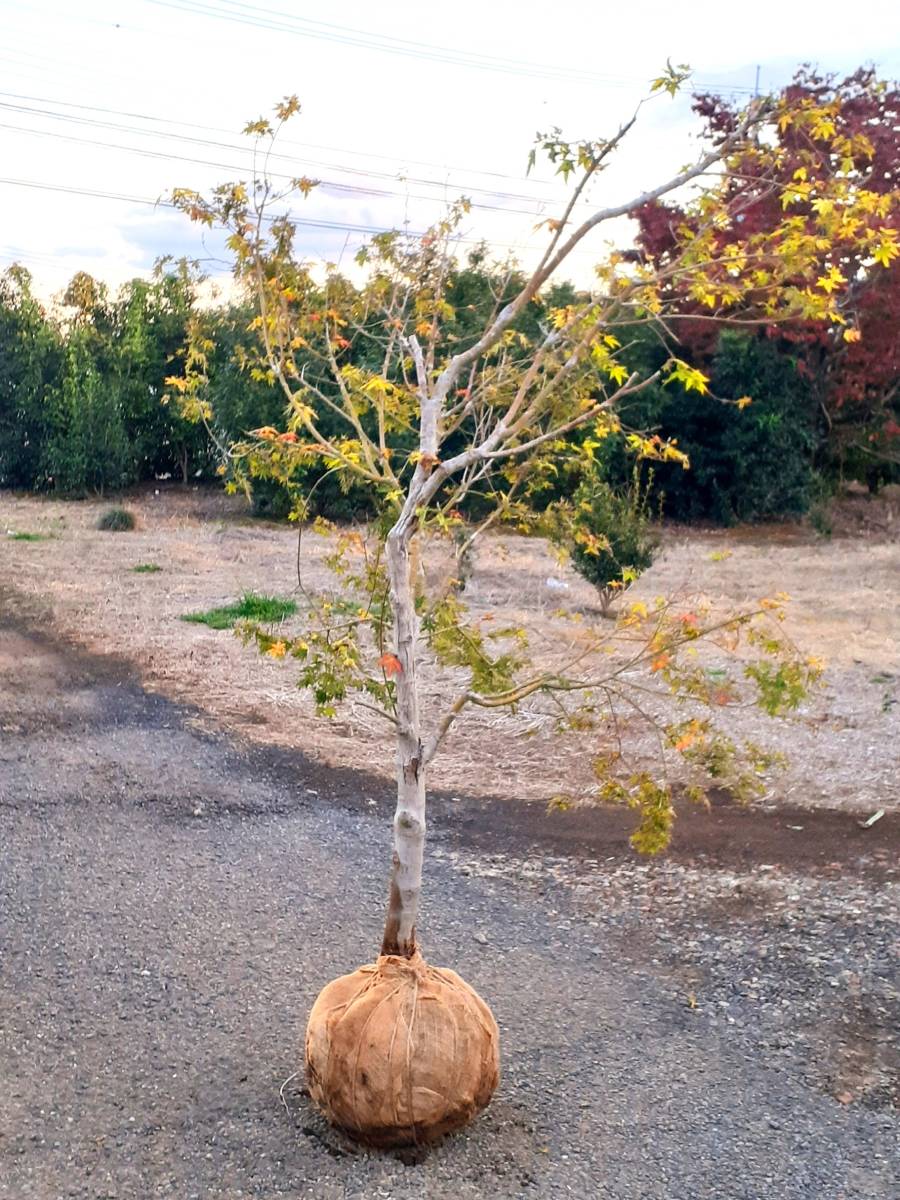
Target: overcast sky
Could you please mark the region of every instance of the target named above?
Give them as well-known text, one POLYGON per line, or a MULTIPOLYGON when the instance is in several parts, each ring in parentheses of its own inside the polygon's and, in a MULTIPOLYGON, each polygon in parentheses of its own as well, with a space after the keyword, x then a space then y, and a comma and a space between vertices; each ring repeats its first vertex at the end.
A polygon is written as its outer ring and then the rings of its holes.
MULTIPOLYGON (((575 137, 609 135, 630 114, 668 58, 692 64, 698 85, 748 98, 757 82, 763 92, 783 84, 802 61, 839 73, 873 61, 885 77, 900 76, 900 27, 894 2, 771 0, 745 4, 580 0, 381 0, 344 0, 340 6, 287 0, 0 0, 3 36, 0 48, 0 212, 0 270, 15 259, 26 263, 47 295, 82 268, 112 284, 149 270, 157 256, 167 253, 201 258, 212 275, 225 271, 220 239, 200 232, 177 213, 153 203, 175 186, 204 188, 247 175, 247 154, 239 130, 286 94, 298 93, 304 108, 285 138, 277 168, 324 181, 302 208, 301 246, 311 256, 350 257, 365 235, 358 227, 424 229, 449 199, 464 193, 475 203, 464 236, 528 254, 537 220, 556 211, 561 189, 544 167, 526 180, 526 160, 535 132, 557 124, 575 137)), ((653 185, 693 156, 696 129, 686 101, 661 98, 648 107, 614 170, 603 176, 592 198, 606 204, 653 185)), ((569 274, 587 277, 592 253, 582 251, 569 274)))

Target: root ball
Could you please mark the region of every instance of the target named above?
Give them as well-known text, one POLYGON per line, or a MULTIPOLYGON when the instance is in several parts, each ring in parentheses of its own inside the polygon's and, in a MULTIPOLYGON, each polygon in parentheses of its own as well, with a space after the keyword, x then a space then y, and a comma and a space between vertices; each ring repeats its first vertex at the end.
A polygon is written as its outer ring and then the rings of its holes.
POLYGON ((410 959, 389 955, 329 983, 318 996, 310 1015, 306 1036, 306 1068, 311 1097, 332 1123, 366 1144, 383 1147, 428 1143, 466 1124, 487 1105, 499 1081, 499 1032, 491 1011, 475 991, 452 970, 430 967, 418 952, 410 959))

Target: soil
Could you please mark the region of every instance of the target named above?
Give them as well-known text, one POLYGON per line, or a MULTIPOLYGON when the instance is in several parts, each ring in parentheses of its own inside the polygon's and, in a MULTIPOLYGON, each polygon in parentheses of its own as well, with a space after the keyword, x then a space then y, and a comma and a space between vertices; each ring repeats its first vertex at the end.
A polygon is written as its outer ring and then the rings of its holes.
MULTIPOLYGON (((677 799, 673 838, 662 859, 687 866, 744 870, 785 868, 829 877, 858 874, 872 880, 900 880, 900 813, 892 811, 870 825, 853 812, 773 805, 762 807, 736 803, 726 790, 713 790, 709 806, 677 799)), ((490 853, 498 848, 517 855, 565 856, 570 862, 592 861, 612 855, 627 861, 634 858, 629 839, 637 824, 635 813, 614 805, 588 805, 566 809, 529 804, 504 796, 457 795, 437 787, 429 792, 429 821, 477 851, 490 853)), ((0 651, 0 678, 18 690, 15 717, 0 715, 0 733, 33 736, 51 727, 65 734, 76 734, 85 716, 85 691, 71 688, 73 670, 79 679, 113 681, 123 697, 134 688, 134 666, 126 660, 110 654, 98 658, 72 642, 34 627, 41 609, 0 588, 0 601, 5 601, 4 636, 0 651), (65 705, 57 709, 59 695, 65 695, 65 705)), ((244 737, 241 752, 250 770, 283 786, 288 793, 299 792, 348 811, 391 819, 395 802, 394 781, 358 768, 329 766, 305 754, 244 737)), ((241 792, 213 800, 215 813, 254 815, 254 806, 241 792)), ((210 731, 197 707, 181 703, 177 708, 186 726, 210 731)), ((75 764, 81 766, 83 757, 76 747, 75 764)))
MULTIPOLYGON (((42 542, 4 540, 1 580, 13 582, 19 601, 38 604, 46 622, 76 644, 135 663, 148 689, 195 706, 199 727, 225 728, 263 745, 299 750, 325 767, 374 771, 389 779, 393 757, 383 723, 363 708, 349 703, 332 722, 315 719, 309 698, 296 688, 290 664, 261 659, 229 634, 179 620, 184 614, 230 602, 246 590, 298 596, 294 530, 248 519, 243 501, 212 491, 164 487, 141 490, 126 500, 139 522, 135 533, 103 534, 94 528, 105 502, 60 503, 0 494, 0 530, 51 534, 42 542), (156 563, 158 574, 133 573, 139 563, 156 563)), ((799 523, 721 531, 666 529, 661 557, 634 588, 629 598, 651 600, 656 595, 706 601, 719 613, 781 591, 792 595, 785 628, 801 651, 826 660, 823 687, 790 718, 772 721, 755 708, 735 707, 721 713, 726 733, 787 756, 787 769, 769 776, 762 807, 846 811, 859 820, 900 801, 894 746, 900 743, 900 503, 892 496, 884 501, 851 495, 835 510, 830 540, 799 523)), ((554 714, 535 702, 518 714, 469 712, 458 722, 429 773, 432 786, 453 793, 544 802, 561 793, 578 803, 589 799, 594 786, 590 762, 604 743, 556 735, 554 714)), ((561 599, 587 622, 596 619, 593 591, 534 538, 487 536, 478 550, 464 597, 473 615, 527 628, 538 655, 550 660, 576 633, 555 615, 561 599)), ((323 560, 330 542, 306 533, 301 561, 303 586, 314 591, 333 585, 323 560)), ((627 751, 636 765, 657 763, 656 735, 627 718, 623 723, 627 751)), ((461 684, 452 670, 426 676, 424 708, 431 718, 461 684)), ((615 831, 628 825, 623 814, 577 817, 615 831)))

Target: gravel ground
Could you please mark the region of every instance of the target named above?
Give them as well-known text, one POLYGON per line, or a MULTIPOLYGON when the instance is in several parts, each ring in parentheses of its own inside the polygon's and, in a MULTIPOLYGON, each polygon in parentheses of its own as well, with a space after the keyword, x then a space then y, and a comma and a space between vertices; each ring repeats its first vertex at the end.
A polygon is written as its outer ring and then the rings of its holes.
POLYGON ((389 832, 379 800, 350 804, 327 799, 311 763, 286 774, 278 755, 196 730, 191 712, 141 690, 128 671, 0 623, 0 1197, 4 1200, 299 1197, 596 1197, 611 1200, 858 1200, 896 1198, 897 1080, 896 887, 884 862, 842 860, 840 869, 801 873, 760 861, 705 868, 681 862, 637 863, 624 853, 603 859, 510 852, 500 833, 490 853, 461 826, 434 824, 423 926, 426 955, 456 968, 490 1001, 503 1034, 504 1079, 492 1107, 469 1131, 422 1155, 386 1156, 357 1151, 324 1125, 294 1077, 305 1014, 322 984, 369 957, 379 941, 389 832))

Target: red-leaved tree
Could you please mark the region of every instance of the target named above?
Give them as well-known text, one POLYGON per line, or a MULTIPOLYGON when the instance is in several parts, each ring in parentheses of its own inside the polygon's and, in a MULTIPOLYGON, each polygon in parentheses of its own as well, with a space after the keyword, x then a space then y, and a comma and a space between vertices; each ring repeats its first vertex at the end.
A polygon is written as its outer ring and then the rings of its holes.
MULTIPOLYGON (((760 336, 778 339, 797 361, 798 370, 812 381, 829 430, 828 458, 840 470, 870 479, 885 476, 887 465, 900 463, 900 226, 888 199, 900 176, 900 89, 877 79, 872 69, 861 69, 841 81, 804 67, 787 90, 793 105, 775 128, 776 148, 748 146, 730 180, 729 217, 705 234, 721 290, 684 275, 673 275, 668 287, 683 300, 677 333, 692 360, 701 367, 712 355, 731 303, 731 281, 742 266, 739 250, 749 235, 778 229, 789 213, 798 241, 816 237, 833 222, 835 233, 847 219, 831 201, 814 198, 818 181, 840 170, 865 188, 884 237, 874 246, 863 248, 838 240, 827 253, 818 286, 842 295, 838 304, 844 323, 827 325, 811 317, 777 325, 769 322, 763 304, 755 315, 744 310, 734 324, 758 328, 760 336)), ((674 203, 652 201, 638 213, 640 258, 659 267, 699 228, 698 219, 674 203)), ((728 137, 739 118, 739 110, 722 96, 697 95, 694 106, 713 137, 728 137)), ((761 292, 768 282, 764 268, 758 273, 761 292)))

